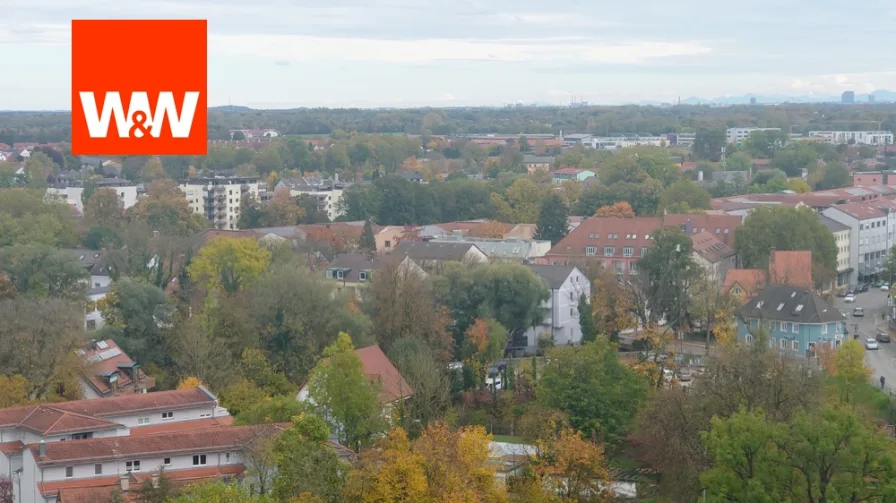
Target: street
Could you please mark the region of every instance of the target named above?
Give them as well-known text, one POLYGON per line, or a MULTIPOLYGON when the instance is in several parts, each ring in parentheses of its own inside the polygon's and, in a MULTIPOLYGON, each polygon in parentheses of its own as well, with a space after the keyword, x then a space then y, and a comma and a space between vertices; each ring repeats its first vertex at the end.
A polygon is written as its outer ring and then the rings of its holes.
MULTIPOLYGON (((887 308, 888 292, 872 287, 868 292, 857 294, 855 303, 844 303, 843 298, 837 297, 833 305, 845 313, 847 318, 847 328, 850 336, 854 335, 857 323, 860 336, 859 341, 864 345, 865 338, 874 338, 878 332, 887 331, 887 324, 881 313, 887 308), (865 317, 852 317, 854 307, 863 307, 865 313, 865 317)), ((866 351, 866 361, 872 369, 872 381, 877 384, 881 375, 885 377, 888 386, 896 388, 896 343, 879 343, 880 349, 876 350, 866 351)))

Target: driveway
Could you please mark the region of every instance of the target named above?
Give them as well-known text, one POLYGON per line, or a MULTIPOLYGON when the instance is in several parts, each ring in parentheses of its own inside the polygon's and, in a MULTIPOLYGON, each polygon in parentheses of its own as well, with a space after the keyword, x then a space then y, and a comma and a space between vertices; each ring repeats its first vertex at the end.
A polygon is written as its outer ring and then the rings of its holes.
MULTIPOLYGON (((834 305, 845 313, 847 317, 847 328, 850 335, 854 334, 857 328, 863 346, 865 338, 874 338, 878 332, 887 331, 887 323, 882 317, 882 312, 886 311, 889 293, 873 288, 867 292, 856 295, 856 303, 845 304, 842 298, 837 297, 834 305), (852 316, 854 306, 864 308, 865 316, 856 318, 852 316)), ((896 343, 881 343, 879 350, 866 351, 866 360, 872 371, 872 381, 877 384, 881 375, 885 377, 887 385, 896 391, 896 343)), ((896 337, 896 333, 891 333, 891 337, 896 337)))

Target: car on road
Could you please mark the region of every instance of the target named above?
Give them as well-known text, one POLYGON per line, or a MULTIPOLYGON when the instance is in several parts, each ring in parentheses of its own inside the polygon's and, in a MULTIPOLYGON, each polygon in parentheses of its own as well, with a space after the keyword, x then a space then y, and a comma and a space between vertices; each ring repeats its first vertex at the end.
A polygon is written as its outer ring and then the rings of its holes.
POLYGON ((691 381, 692 377, 691 371, 687 368, 679 369, 676 375, 679 381, 683 382, 687 382, 691 381))
POLYGON ((853 309, 853 316, 856 317, 864 317, 864 309, 861 307, 857 307, 853 309))
POLYGON ((883 285, 884 284, 883 280, 876 280, 873 284, 874 287, 879 287, 883 285))
POLYGON ((880 290, 883 291, 888 291, 889 289, 889 284, 885 284, 887 283, 880 285, 880 290))
POLYGON ((857 292, 862 293, 868 292, 870 287, 870 285, 866 283, 865 284, 858 288, 857 292))
POLYGON ((850 293, 844 298, 844 302, 847 303, 854 303, 856 300, 856 298, 854 294, 850 293))
POLYGON ((845 289, 841 290, 840 289, 837 293, 837 297, 846 297, 847 295, 847 290, 845 289))
POLYGON ((875 339, 871 338, 867 338, 865 342, 865 348, 868 350, 875 350, 879 349, 879 347, 878 343, 875 339))
POLYGON ((879 332, 876 337, 876 341, 883 343, 890 343, 891 341, 889 334, 885 332, 879 332))

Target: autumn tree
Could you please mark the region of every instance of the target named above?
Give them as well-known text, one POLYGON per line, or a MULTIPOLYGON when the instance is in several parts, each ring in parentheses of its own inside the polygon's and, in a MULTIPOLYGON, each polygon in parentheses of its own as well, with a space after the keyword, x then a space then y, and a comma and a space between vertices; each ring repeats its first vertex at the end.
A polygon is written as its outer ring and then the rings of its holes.
MULTIPOLYGON (((733 308, 733 301, 727 292, 723 293, 720 287, 722 278, 718 277, 712 269, 700 269, 691 282, 689 315, 699 323, 700 328, 706 332, 705 349, 708 353, 711 341, 711 336, 715 334, 717 324, 730 324, 734 315, 733 308)), ((721 327, 720 330, 727 330, 728 327, 721 327)), ((728 332, 720 332, 726 336, 728 332)))
POLYGON ((113 189, 107 188, 102 188, 97 190, 90 198, 84 207, 84 216, 85 222, 89 225, 102 227, 108 229, 116 229, 124 224, 123 207, 117 192, 113 189))
POLYGON ((318 417, 308 414, 301 414, 293 419, 290 427, 279 435, 273 447, 276 461, 276 475, 273 481, 273 492, 280 501, 288 501, 292 497, 306 493, 313 495, 327 503, 339 503, 343 501, 341 497, 345 474, 348 468, 331 446, 327 445, 329 433, 326 423, 318 417))
POLYGON ((189 235, 209 227, 210 223, 201 214, 195 214, 187 201, 184 192, 179 189, 175 181, 167 179, 156 179, 148 185, 146 197, 140 199, 136 205, 127 210, 128 220, 145 223, 152 230, 168 235, 189 235))
POLYGON ((198 378, 194 376, 189 376, 182 379, 178 382, 177 389, 184 389, 195 388, 203 385, 202 381, 198 378))
POLYGON ((613 273, 605 268, 601 268, 595 272, 595 278, 593 282, 591 292, 590 311, 596 326, 596 331, 616 342, 620 331, 635 327, 636 321, 630 312, 631 306, 630 297, 627 290, 617 283, 613 273))
POLYGON ((840 380, 841 394, 841 400, 849 404, 853 389, 866 383, 871 374, 871 370, 867 365, 865 361, 865 351, 861 344, 858 340, 850 339, 845 341, 835 352, 836 371, 835 376, 840 380))
POLYGON ((545 200, 541 206, 538 217, 535 238, 542 240, 550 240, 553 246, 568 234, 568 208, 559 195, 553 194, 545 200))
POLYGON ((415 337, 396 340, 392 345, 388 357, 413 392, 410 396, 396 405, 399 413, 399 424, 415 438, 421 429, 425 428, 432 422, 444 417, 451 403, 450 376, 444 364, 426 342, 415 337))
POLYGON ((298 224, 305 214, 304 209, 297 204, 296 199, 291 196, 288 189, 276 190, 273 197, 266 207, 268 218, 266 222, 267 226, 290 226, 298 224))
POLYGON ((538 444, 538 454, 531 467, 536 479, 546 493, 559 495, 561 501, 602 503, 613 501, 613 494, 610 488, 610 475, 604 455, 604 450, 602 446, 583 439, 579 433, 570 428, 566 428, 555 437, 540 440, 538 444))
POLYGON ((624 201, 620 201, 609 205, 600 207, 597 211, 594 216, 599 217, 635 218, 635 214, 634 211, 629 203, 624 201))
POLYGON ((323 355, 326 359, 321 361, 314 369, 308 382, 309 397, 325 419, 329 422, 341 443, 353 447, 370 441, 373 435, 383 430, 382 411, 379 400, 380 388, 379 382, 370 380, 364 371, 363 365, 352 344, 349 335, 343 332, 339 334, 337 341, 326 349, 323 355))
POLYGON ((166 173, 161 161, 158 157, 152 157, 147 160, 140 171, 140 179, 145 182, 149 182, 166 177, 166 173))
POLYGON ((494 221, 489 221, 475 227, 470 230, 469 234, 471 237, 503 239, 510 230, 511 226, 502 222, 494 221))
POLYGON ((30 386, 26 379, 22 376, 17 374, 16 375, 0 376, 0 408, 8 408, 27 404, 30 400, 29 396, 30 386))
POLYGON ((347 501, 354 503, 372 503, 388 501, 397 502, 418 502, 431 501, 431 493, 425 469, 425 459, 423 455, 412 450, 412 444, 404 430, 400 428, 391 429, 376 446, 362 453, 355 468, 349 476, 346 491, 347 501))
POLYGON ((479 384, 484 383, 488 366, 503 356, 507 341, 507 330, 494 319, 476 319, 465 333, 463 350, 464 358, 474 369, 479 384))
POLYGON ((277 503, 277 499, 272 494, 262 495, 253 494, 248 487, 238 484, 229 484, 222 481, 215 481, 186 486, 176 498, 169 500, 170 503, 277 503))
POLYGON ((249 285, 265 272, 270 262, 271 252, 267 249, 262 247, 253 239, 242 238, 216 237, 209 242, 201 249, 187 269, 189 275, 192 280, 204 286, 209 291, 220 291, 232 294, 249 285))

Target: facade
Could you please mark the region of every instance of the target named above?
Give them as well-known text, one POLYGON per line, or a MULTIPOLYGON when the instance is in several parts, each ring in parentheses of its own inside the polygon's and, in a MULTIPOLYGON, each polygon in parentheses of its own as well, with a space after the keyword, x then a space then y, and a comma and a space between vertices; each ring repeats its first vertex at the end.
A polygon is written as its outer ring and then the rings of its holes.
POLYGON ((545 316, 538 326, 528 329, 520 338, 510 341, 509 346, 516 351, 522 350, 527 353, 534 353, 538 348, 539 339, 547 338, 556 346, 582 344, 582 333, 579 319, 578 304, 580 296, 584 294, 590 303, 591 286, 588 279, 577 267, 568 265, 540 265, 530 264, 526 266, 544 281, 550 291, 551 297, 541 304, 545 316))
POLYGON ((857 171, 853 173, 853 187, 870 187, 883 185, 886 186, 896 186, 896 171, 857 171))
POLYGON ((838 144, 879 145, 884 145, 893 144, 893 133, 889 131, 809 131, 809 137, 816 137, 824 139, 827 143, 838 144))
POLYGON ((387 255, 355 253, 353 254, 343 254, 336 257, 328 264, 324 274, 327 280, 335 285, 337 292, 343 291, 360 294, 362 288, 366 288, 377 270, 394 261, 400 260, 399 269, 402 273, 413 274, 425 277, 427 273, 412 260, 407 257, 400 258, 387 255))
POLYGON ((875 276, 884 270, 887 255, 894 242, 894 233, 896 233, 896 202, 886 199, 877 199, 870 202, 858 202, 839 205, 823 210, 823 215, 849 228, 849 271, 846 275, 847 283, 854 284, 875 276))
POLYGON ((820 346, 839 347, 847 335, 846 319, 840 311, 831 306, 820 296, 810 291, 787 286, 766 286, 755 296, 749 299, 738 311, 738 341, 745 343, 753 343, 758 341, 763 330, 770 347, 776 348, 781 356, 800 357, 813 357, 820 346))
MULTIPOLYGON (((104 180, 96 180, 97 189, 107 189, 114 190, 118 195, 123 210, 126 210, 135 205, 138 199, 138 190, 136 185, 129 185, 130 181, 124 180, 113 180, 104 184, 104 180)), ((48 188, 46 195, 47 199, 66 203, 78 210, 79 214, 84 212, 84 205, 82 199, 84 188, 80 187, 70 186, 71 187, 48 188)))
POLYGON ((583 181, 589 178, 596 176, 594 172, 589 170, 581 170, 574 168, 564 168, 551 172, 552 179, 554 183, 559 185, 567 181, 583 181))
POLYGON ((836 286, 844 286, 849 284, 848 281, 850 269, 850 227, 823 215, 820 215, 821 221, 833 234, 838 251, 837 256, 837 275, 836 286))
POLYGON ((622 135, 603 137, 592 137, 586 146, 590 148, 612 150, 640 146, 651 146, 664 147, 669 144, 669 138, 666 136, 658 136, 643 134, 622 134, 622 135))
POLYGON ((254 177, 213 177, 184 180, 180 184, 180 188, 183 192, 193 212, 202 215, 212 222, 216 229, 227 230, 237 230, 242 198, 250 196, 259 198, 259 186, 258 179, 254 177))
POLYGON ((527 169, 527 170, 530 175, 539 170, 549 171, 554 160, 553 157, 525 154, 523 158, 523 163, 527 169))
POLYGON ((726 131, 726 139, 728 144, 738 144, 744 141, 753 131, 780 131, 780 128, 769 128, 747 127, 743 127, 739 128, 728 128, 726 131))
POLYGON ((695 234, 691 234, 694 262, 704 270, 708 278, 714 279, 721 286, 729 270, 736 268, 736 254, 735 250, 721 241, 708 231, 702 231, 695 234))

